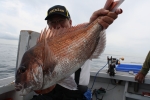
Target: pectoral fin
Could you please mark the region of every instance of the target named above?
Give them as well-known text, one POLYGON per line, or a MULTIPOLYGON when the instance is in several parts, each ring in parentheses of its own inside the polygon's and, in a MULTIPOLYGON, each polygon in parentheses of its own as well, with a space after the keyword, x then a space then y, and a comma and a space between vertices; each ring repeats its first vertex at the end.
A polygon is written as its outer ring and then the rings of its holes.
POLYGON ((58 84, 65 88, 69 89, 70 90, 77 90, 77 85, 74 79, 70 76, 60 81, 58 84))

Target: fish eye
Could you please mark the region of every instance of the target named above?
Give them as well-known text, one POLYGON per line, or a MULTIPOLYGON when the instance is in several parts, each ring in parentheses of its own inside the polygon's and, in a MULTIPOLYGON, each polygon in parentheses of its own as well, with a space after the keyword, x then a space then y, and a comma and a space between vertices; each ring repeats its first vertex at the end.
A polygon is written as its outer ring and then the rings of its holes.
POLYGON ((26 67, 25 66, 21 66, 20 71, 22 73, 24 73, 26 71, 26 67))

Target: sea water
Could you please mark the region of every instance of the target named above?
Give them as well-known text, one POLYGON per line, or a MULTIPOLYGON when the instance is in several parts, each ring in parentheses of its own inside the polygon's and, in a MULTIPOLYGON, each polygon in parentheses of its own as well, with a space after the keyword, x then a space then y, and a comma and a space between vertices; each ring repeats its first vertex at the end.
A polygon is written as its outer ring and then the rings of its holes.
MULTIPOLYGON (((16 64, 17 57, 18 45, 18 40, 14 40, 0 39, 0 79, 5 78, 12 76, 16 75, 15 74, 16 64)), ((128 53, 127 50, 121 49, 116 49, 115 47, 111 46, 106 46, 105 50, 104 51, 98 59, 93 59, 91 65, 91 70, 98 70, 105 65, 106 65, 107 61, 107 57, 111 57, 119 59, 119 58, 124 57, 124 61, 121 61, 121 63, 126 63, 139 64, 143 64, 143 63, 145 59, 145 55, 148 53, 142 54, 144 55, 139 57, 138 54, 134 54, 134 52, 128 53)), ((107 66, 106 67, 107 69, 107 66)))

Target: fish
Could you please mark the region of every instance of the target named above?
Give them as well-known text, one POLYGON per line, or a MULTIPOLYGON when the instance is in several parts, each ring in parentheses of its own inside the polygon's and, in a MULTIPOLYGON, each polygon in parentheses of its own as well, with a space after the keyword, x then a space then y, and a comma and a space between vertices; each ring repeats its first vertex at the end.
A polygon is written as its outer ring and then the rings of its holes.
POLYGON ((106 37, 104 32, 100 32, 102 31, 102 27, 97 23, 96 19, 93 23, 89 24, 83 24, 75 26, 70 28, 66 28, 66 29, 62 28, 58 30, 53 29, 53 30, 48 29, 48 30, 45 29, 41 34, 36 45, 25 52, 23 56, 19 67, 17 71, 16 70, 15 80, 15 84, 16 90, 20 91, 20 90, 29 92, 33 90, 40 90, 45 89, 54 85, 58 83, 63 83, 63 80, 68 77, 81 67, 86 61, 87 60, 91 58, 97 58, 101 53, 104 49, 106 40, 106 37))
POLYGON ((46 28, 42 31, 40 36, 37 41, 37 44, 31 48, 26 51, 23 56, 20 64, 15 74, 15 87, 17 91, 22 91, 22 95, 23 95, 32 91, 37 91, 46 89, 50 87, 52 87, 57 84, 59 84, 71 90, 75 90, 77 86, 74 80, 69 76, 72 74, 76 71, 89 59, 94 59, 99 57, 100 55, 104 50, 106 43, 106 36, 105 32, 100 24, 98 24, 98 17, 96 20, 91 23, 87 23, 79 24, 79 25, 68 28, 52 29, 46 28))

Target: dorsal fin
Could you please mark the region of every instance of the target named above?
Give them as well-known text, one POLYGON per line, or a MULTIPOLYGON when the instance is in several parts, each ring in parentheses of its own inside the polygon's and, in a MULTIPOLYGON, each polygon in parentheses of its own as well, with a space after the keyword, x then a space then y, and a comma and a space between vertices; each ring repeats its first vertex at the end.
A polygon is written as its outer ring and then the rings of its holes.
POLYGON ((80 25, 73 26, 69 28, 63 28, 57 29, 51 28, 53 29, 47 28, 49 29, 45 28, 43 32, 42 30, 41 33, 37 41, 37 43, 41 42, 46 39, 50 39, 54 37, 55 36, 62 34, 70 34, 75 31, 86 27, 87 25, 88 27, 88 23, 84 23, 82 24, 78 24, 80 25))

